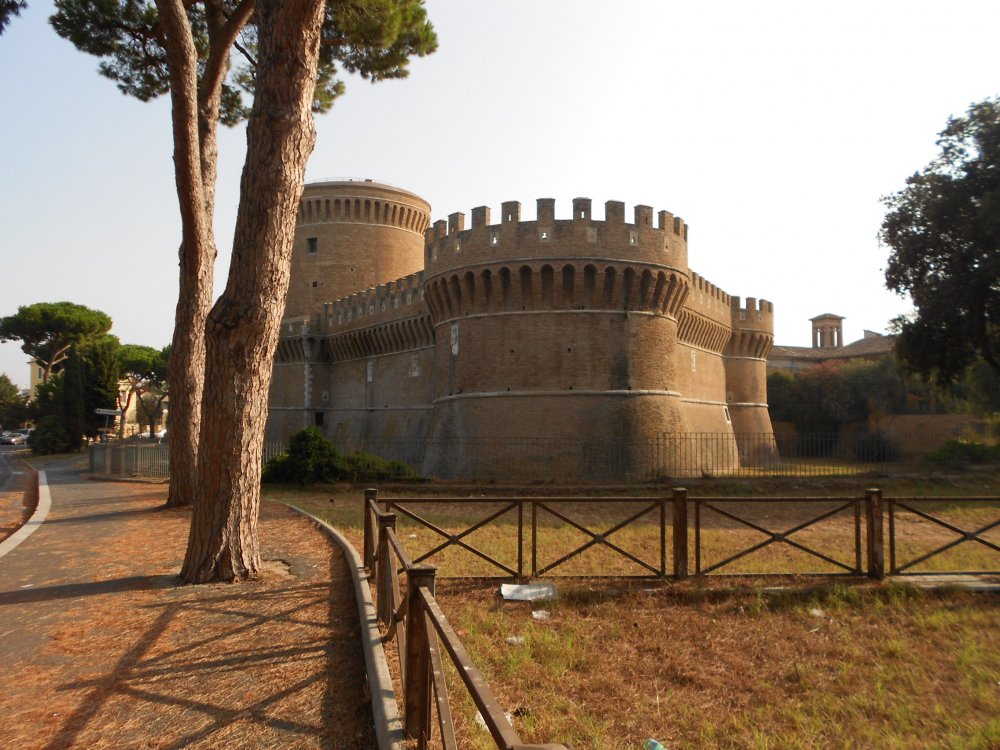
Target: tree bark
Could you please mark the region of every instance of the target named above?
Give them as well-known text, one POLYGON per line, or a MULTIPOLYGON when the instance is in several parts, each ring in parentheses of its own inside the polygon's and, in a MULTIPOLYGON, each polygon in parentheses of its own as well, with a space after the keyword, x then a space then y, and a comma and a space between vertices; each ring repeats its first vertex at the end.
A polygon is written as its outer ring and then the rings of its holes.
POLYGON ((214 256, 211 215, 206 211, 199 118, 197 53, 188 19, 181 0, 156 0, 164 31, 164 46, 167 52, 172 109, 175 175, 182 225, 182 240, 179 252, 180 263, 179 290, 172 343, 169 382, 171 397, 171 435, 169 457, 171 479, 167 506, 189 505, 193 496, 201 399, 204 380, 204 322, 211 302, 214 256))
POLYGON ((202 222, 190 232, 200 238, 194 247, 188 243, 187 232, 181 248, 181 270, 171 357, 171 431, 169 458, 171 479, 166 506, 171 507, 191 505, 195 494, 205 362, 204 330, 213 295, 214 265, 217 255, 212 222, 214 216, 218 155, 217 136, 221 102, 221 91, 229 66, 229 55, 232 44, 249 19, 255 6, 254 0, 244 0, 229 13, 218 2, 205 3, 210 50, 199 87, 196 64, 197 57, 186 16, 178 14, 179 4, 172 0, 158 0, 158 7, 167 31, 165 46, 170 56, 171 47, 178 58, 184 57, 185 65, 178 60, 176 77, 174 62, 169 62, 172 96, 177 82, 187 89, 191 66, 195 66, 194 90, 185 90, 179 112, 178 101, 174 98, 175 152, 175 171, 188 170, 193 163, 191 149, 198 149, 199 174, 189 174, 184 188, 193 192, 198 185, 200 196, 184 193, 178 180, 178 191, 183 223, 187 204, 189 214, 200 213, 202 222), (197 141, 184 145, 184 161, 177 159, 176 131, 179 118, 186 133, 194 133, 197 141), (174 36, 182 33, 188 38, 182 43, 174 42, 174 36))
POLYGON ((256 577, 261 564, 257 534, 263 442, 271 369, 287 290, 294 226, 308 158, 316 140, 311 113, 325 0, 265 0, 256 4, 259 17, 259 51, 256 94, 247 132, 248 145, 227 288, 210 312, 206 327, 206 372, 195 500, 187 551, 181 575, 187 582, 232 581, 256 577))

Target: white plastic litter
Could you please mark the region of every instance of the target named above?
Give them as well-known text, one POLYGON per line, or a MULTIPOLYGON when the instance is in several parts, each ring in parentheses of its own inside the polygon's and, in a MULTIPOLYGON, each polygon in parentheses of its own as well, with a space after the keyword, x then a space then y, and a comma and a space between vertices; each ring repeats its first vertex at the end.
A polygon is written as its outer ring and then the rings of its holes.
POLYGON ((512 636, 505 639, 508 645, 516 646, 520 646, 525 645, 525 638, 520 636, 512 636))
POLYGON ((550 600, 556 596, 556 590, 554 584, 550 583, 533 583, 529 584, 501 584, 501 594, 504 599, 510 601, 543 601, 550 600))
MULTIPOLYGON (((475 721, 478 726, 485 731, 490 731, 481 713, 477 711, 477 713, 475 717, 475 721)), ((508 722, 513 726, 513 718, 511 714, 505 711, 505 716, 508 722)))
POLYGON ((547 610, 534 610, 531 614, 532 618, 538 621, 547 621, 550 617, 550 612, 547 610))
POLYGON ((821 618, 825 616, 823 610, 819 608, 813 608, 809 610, 809 615, 816 618, 821 618))

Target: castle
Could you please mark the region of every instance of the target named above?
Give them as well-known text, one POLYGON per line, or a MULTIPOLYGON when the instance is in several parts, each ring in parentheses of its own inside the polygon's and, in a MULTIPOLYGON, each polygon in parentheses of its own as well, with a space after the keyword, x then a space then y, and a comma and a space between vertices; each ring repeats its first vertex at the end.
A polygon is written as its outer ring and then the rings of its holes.
POLYGON ((306 184, 299 209, 289 292, 272 378, 267 437, 279 441, 305 426, 318 425, 342 449, 360 448, 407 461, 424 475, 447 478, 538 480, 556 474, 590 480, 619 480, 651 473, 677 475, 677 446, 681 437, 702 434, 726 437, 698 458, 702 471, 726 469, 754 459, 736 438, 741 434, 772 434, 766 399, 766 357, 773 341, 773 308, 769 302, 731 296, 688 269, 688 225, 670 213, 636 205, 631 223, 626 221, 624 203, 607 201, 604 221, 593 220, 591 199, 573 199, 571 219, 556 219, 553 199, 538 199, 536 220, 522 222, 519 202, 505 202, 495 224, 487 207, 473 208, 468 226, 462 212, 431 224, 430 204, 411 192, 371 181, 343 180, 306 184))

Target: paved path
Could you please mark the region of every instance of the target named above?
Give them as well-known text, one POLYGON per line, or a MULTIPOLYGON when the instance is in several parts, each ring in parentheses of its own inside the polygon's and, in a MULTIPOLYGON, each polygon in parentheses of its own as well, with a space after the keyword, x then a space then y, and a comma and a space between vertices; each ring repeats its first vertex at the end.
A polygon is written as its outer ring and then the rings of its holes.
POLYGON ((90 481, 71 460, 45 466, 52 499, 50 515, 34 534, 0 560, 0 747, 53 749, 62 748, 372 748, 374 744, 353 593, 344 557, 313 524, 281 506, 265 504, 260 521, 262 548, 269 565, 261 581, 235 585, 182 586, 177 577, 186 541, 189 512, 163 508, 165 486, 90 481))

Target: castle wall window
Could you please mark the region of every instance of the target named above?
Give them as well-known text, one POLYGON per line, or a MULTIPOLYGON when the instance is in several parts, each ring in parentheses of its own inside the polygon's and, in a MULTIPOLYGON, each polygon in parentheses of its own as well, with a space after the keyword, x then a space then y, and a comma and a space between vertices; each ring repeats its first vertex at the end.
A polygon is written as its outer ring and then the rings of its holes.
POLYGON ((324 426, 324 414, 321 410, 314 413, 314 422, 315 426, 320 427, 324 426))
POLYGON ((311 237, 307 239, 308 251, 310 253, 316 253, 318 248, 318 239, 315 237, 311 237))

